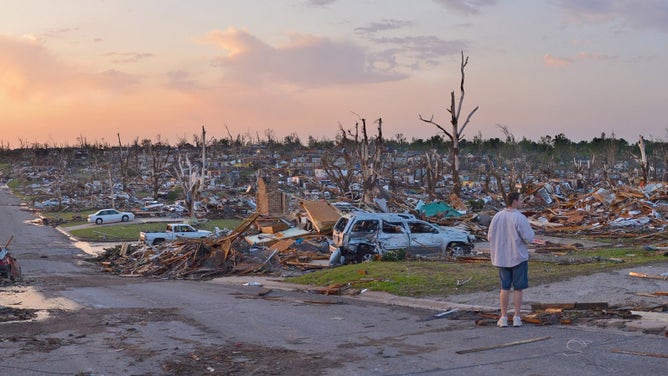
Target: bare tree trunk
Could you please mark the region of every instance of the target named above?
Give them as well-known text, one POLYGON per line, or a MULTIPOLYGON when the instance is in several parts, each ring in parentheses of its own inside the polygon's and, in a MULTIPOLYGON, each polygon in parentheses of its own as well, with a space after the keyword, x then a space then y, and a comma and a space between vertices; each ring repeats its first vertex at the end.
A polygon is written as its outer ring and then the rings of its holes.
POLYGON ((649 167, 645 146, 644 138, 641 135, 638 142, 638 146, 640 150, 640 156, 641 178, 641 183, 643 187, 648 183, 649 167))
POLYGON ((154 146, 149 140, 145 140, 144 147, 147 151, 150 158, 151 166, 149 178, 152 184, 153 198, 157 198, 158 193, 162 183, 166 180, 165 173, 167 173, 166 168, 168 162, 171 156, 171 148, 168 144, 163 146, 168 148, 166 151, 162 150, 163 145, 158 144, 154 146))
POLYGON ((204 126, 202 126, 202 153, 201 151, 202 168, 200 178, 199 188, 200 192, 204 189, 204 180, 206 177, 207 170, 206 169, 207 166, 206 161, 206 131, 204 126))
POLYGON ((355 162, 352 154, 347 149, 351 147, 343 142, 336 146, 341 147, 341 158, 344 160, 342 164, 338 163, 336 156, 335 158, 336 153, 331 153, 329 150, 324 152, 321 157, 321 165, 327 175, 340 191, 342 195, 350 191, 353 177, 354 176, 352 172, 355 166, 355 162))
POLYGON ((178 163, 175 167, 175 172, 177 176, 184 193, 185 204, 191 218, 194 217, 194 204, 199 197, 199 191, 201 179, 196 170, 190 161, 187 155, 185 155, 185 162, 182 158, 182 154, 179 153, 178 163))
POLYGON ((451 172, 453 183, 452 193, 459 196, 461 191, 461 184, 459 174, 460 165, 459 158, 459 144, 463 137, 463 133, 473 114, 478 110, 477 105, 469 114, 462 125, 460 122, 460 116, 465 94, 464 86, 465 72, 465 68, 468 63, 468 55, 465 59, 462 50, 461 57, 460 73, 461 71, 460 94, 459 103, 457 103, 454 90, 451 93, 451 102, 448 111, 451 116, 451 130, 449 131, 433 120, 433 114, 430 119, 425 119, 419 113, 418 118, 424 122, 432 124, 442 131, 451 141, 452 147, 450 154, 451 172))
MULTIPOLYGON (((360 117, 362 125, 361 135, 358 122, 355 126, 355 133, 347 131, 353 138, 353 143, 360 166, 360 171, 363 194, 363 202, 369 204, 373 204, 373 192, 376 185, 380 170, 384 142, 382 134, 382 117, 375 122, 378 124, 377 135, 373 143, 370 142, 366 126, 366 119, 360 117)), ((342 142, 349 143, 345 130, 342 133, 342 142)))
POLYGON ((119 159, 118 157, 121 182, 123 189, 126 189, 128 182, 129 178, 129 174, 130 154, 129 150, 125 150, 121 142, 120 133, 117 133, 119 145, 119 159))
POLYGON ((433 199, 437 196, 435 192, 438 181, 443 180, 444 164, 439 154, 436 150, 432 150, 426 153, 425 153, 423 157, 425 162, 425 178, 426 190, 430 197, 433 199))

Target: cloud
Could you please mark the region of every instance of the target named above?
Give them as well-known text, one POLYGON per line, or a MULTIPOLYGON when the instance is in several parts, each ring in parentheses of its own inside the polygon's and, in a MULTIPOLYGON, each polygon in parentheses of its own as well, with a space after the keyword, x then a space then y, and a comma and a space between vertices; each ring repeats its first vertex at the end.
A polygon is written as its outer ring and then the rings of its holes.
POLYGON ((364 83, 389 81, 403 79, 404 75, 397 73, 380 71, 370 64, 364 49, 350 42, 332 40, 328 38, 296 34, 292 35, 290 41, 285 45, 274 47, 263 42, 243 29, 229 28, 225 30, 214 30, 199 39, 200 42, 214 45, 225 51, 225 55, 214 57, 213 65, 221 68, 225 80, 239 80, 248 84, 279 83, 297 85, 305 87, 341 84, 364 83))
POLYGON ((578 46, 588 46, 592 44, 592 40, 576 39, 571 41, 571 44, 578 46))
POLYGON ((603 23, 612 22, 617 20, 626 24, 636 29, 646 30, 657 30, 663 32, 668 32, 668 3, 664 0, 559 0, 554 3, 569 12, 572 18, 580 22, 588 22, 603 23))
POLYGON ((572 59, 566 58, 559 58, 554 56, 550 54, 545 54, 543 58, 544 62, 544 65, 549 66, 554 66, 559 67, 566 66, 572 64, 572 59))
POLYGON ((571 58, 567 57, 557 57, 550 54, 545 54, 543 58, 544 62, 544 65, 549 66, 561 67, 573 64, 577 61, 583 61, 587 60, 596 61, 606 61, 615 62, 619 61, 619 58, 615 56, 611 56, 604 54, 585 52, 579 52, 576 56, 571 58))
POLYGON ((619 60, 619 58, 615 56, 610 56, 605 54, 591 53, 585 52, 581 52, 578 54, 578 58, 582 60, 606 61, 612 61, 614 62, 619 60))
POLYGON ((395 30, 403 28, 412 25, 412 22, 404 20, 388 19, 380 22, 372 22, 369 26, 365 27, 361 27, 355 28, 355 32, 362 35, 371 34, 381 31, 395 30))
POLYGON ((320 7, 324 7, 331 4, 335 3, 338 0, 307 0, 306 3, 307 5, 311 6, 320 7))
POLYGON ((141 60, 154 57, 155 55, 151 53, 143 53, 127 52, 123 53, 119 52, 108 52, 104 56, 112 58, 112 63, 135 63, 141 60))
POLYGON ((141 82, 137 76, 125 73, 117 70, 112 69, 96 74, 91 74, 90 77, 91 78, 90 82, 94 83, 95 86, 100 86, 107 90, 112 90, 118 92, 125 92, 137 87, 141 82))
POLYGON ((417 36, 413 37, 402 37, 374 38, 373 41, 377 43, 388 44, 392 44, 400 46, 401 50, 418 60, 429 59, 433 59, 460 53, 467 48, 467 42, 459 40, 448 41, 435 36, 417 36))
POLYGON ((167 85, 169 88, 174 89, 180 91, 188 91, 199 90, 203 89, 196 79, 192 78, 190 73, 185 71, 180 70, 178 71, 171 71, 167 73, 168 82, 167 85))
POLYGON ((498 0, 432 0, 436 3, 453 12, 466 15, 474 15, 480 13, 480 9, 487 6, 491 6, 496 4, 498 0))
POLYGON ((359 27, 355 29, 356 33, 370 42, 376 47, 380 46, 381 50, 367 53, 371 66, 383 71, 408 69, 412 71, 420 69, 426 66, 434 66, 438 64, 441 57, 457 54, 468 47, 466 42, 459 40, 448 41, 432 35, 412 36, 397 36, 389 37, 377 35, 411 26, 413 22, 402 20, 390 19, 372 23, 365 27, 359 27))
POLYGON ((54 39, 61 39, 64 35, 79 31, 77 28, 57 28, 55 29, 50 29, 43 33, 39 34, 27 34, 23 35, 23 38, 37 42, 43 42, 47 40, 54 39))
POLYGON ((0 35, 0 88, 0 92, 13 99, 26 99, 34 97, 64 97, 63 93, 70 95, 80 92, 86 92, 90 90, 125 91, 135 87, 139 82, 137 78, 119 71, 107 71, 99 73, 91 73, 63 61, 40 43, 31 38, 15 38, 0 35))

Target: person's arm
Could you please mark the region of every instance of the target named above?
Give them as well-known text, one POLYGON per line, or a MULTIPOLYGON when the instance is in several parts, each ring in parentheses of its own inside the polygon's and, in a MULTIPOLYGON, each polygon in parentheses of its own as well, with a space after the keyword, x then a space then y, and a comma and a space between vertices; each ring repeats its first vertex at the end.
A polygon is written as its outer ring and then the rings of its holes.
POLYGON ((521 213, 522 217, 519 222, 517 227, 519 235, 526 244, 530 244, 534 242, 535 238, 535 233, 531 227, 529 223, 527 218, 521 213))
POLYGON ((492 234, 494 230, 496 220, 496 216, 495 215, 492 219, 488 228, 487 238, 488 242, 491 242, 492 240, 492 234))

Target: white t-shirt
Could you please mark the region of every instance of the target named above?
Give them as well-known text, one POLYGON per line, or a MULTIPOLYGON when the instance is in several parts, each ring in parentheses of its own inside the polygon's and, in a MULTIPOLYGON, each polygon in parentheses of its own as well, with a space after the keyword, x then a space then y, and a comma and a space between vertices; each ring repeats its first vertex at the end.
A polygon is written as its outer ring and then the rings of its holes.
POLYGON ((492 264, 499 267, 513 267, 529 259, 527 244, 534 242, 535 234, 528 221, 525 215, 515 209, 505 208, 494 216, 490 224, 488 231, 488 239, 490 243, 490 253, 492 264))

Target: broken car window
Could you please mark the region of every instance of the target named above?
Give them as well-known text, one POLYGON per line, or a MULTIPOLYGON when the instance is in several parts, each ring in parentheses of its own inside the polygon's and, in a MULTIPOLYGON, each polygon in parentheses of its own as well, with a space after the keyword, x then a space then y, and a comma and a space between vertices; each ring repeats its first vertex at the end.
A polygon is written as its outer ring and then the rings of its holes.
POLYGON ((403 233, 403 229, 401 223, 393 222, 388 222, 384 221, 382 227, 383 234, 384 233, 403 233))
POLYGON ((377 230, 379 226, 378 220, 362 220, 355 223, 352 229, 352 232, 373 232, 377 230))

